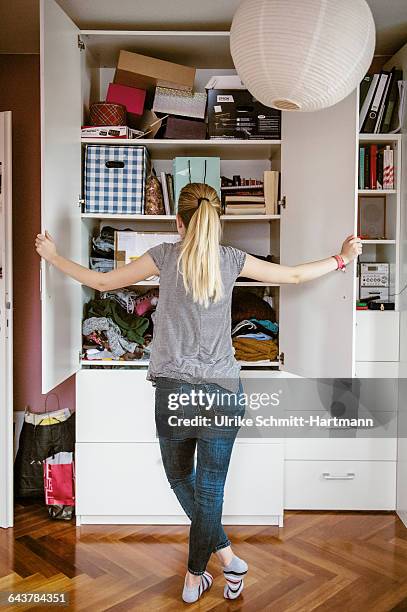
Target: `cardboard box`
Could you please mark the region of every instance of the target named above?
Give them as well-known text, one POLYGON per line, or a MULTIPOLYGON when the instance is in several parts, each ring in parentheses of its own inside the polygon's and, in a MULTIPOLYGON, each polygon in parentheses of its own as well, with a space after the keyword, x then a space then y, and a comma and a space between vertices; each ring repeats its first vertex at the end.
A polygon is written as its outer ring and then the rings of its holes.
POLYGON ((192 91, 194 83, 196 69, 191 67, 180 65, 159 59, 121 50, 114 79, 114 82, 125 85, 150 89, 156 86, 192 91))
POLYGON ((146 90, 115 83, 110 83, 107 92, 106 101, 121 104, 126 107, 127 112, 139 116, 143 114, 146 95, 146 90))
POLYGON ((81 131, 81 138, 114 138, 127 139, 138 138, 144 135, 143 133, 136 130, 132 129, 127 126, 82 126, 81 131))
POLYGON ((157 87, 155 93, 154 101, 152 110, 155 112, 199 119, 204 119, 205 115, 207 99, 206 93, 196 92, 187 92, 169 88, 157 87))
POLYGON ((281 136, 281 111, 264 106, 253 97, 248 90, 234 89, 208 89, 208 133, 210 139, 274 139, 279 140, 281 136))

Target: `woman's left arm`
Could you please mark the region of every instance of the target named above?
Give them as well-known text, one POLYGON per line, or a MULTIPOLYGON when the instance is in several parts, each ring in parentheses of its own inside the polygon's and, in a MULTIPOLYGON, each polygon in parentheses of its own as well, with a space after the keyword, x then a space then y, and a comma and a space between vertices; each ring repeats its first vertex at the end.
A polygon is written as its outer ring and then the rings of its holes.
POLYGON ((118 269, 104 273, 91 270, 59 255, 54 241, 46 230, 45 235, 38 234, 35 243, 37 253, 63 273, 83 284, 99 291, 107 291, 128 286, 143 280, 151 276, 159 274, 159 270, 150 255, 146 253, 133 262, 118 269))

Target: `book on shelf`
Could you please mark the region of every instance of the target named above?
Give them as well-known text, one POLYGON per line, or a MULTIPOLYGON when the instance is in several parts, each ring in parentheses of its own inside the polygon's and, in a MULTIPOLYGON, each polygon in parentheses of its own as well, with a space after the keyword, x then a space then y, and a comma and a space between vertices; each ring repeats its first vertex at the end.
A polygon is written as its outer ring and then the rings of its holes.
POLYGON ((175 205, 174 184, 173 176, 170 172, 166 174, 167 187, 169 202, 170 214, 175 214, 176 207, 175 205))
POLYGON ((264 193, 266 210, 267 214, 274 215, 278 214, 278 206, 279 184, 279 172, 274 170, 265 170, 264 173, 264 193))
POLYGON ((226 204, 233 203, 264 203, 265 201, 265 197, 261 195, 226 195, 225 198, 225 202, 226 204))
POLYGON ((232 179, 222 176, 222 185, 221 189, 222 199, 222 203, 226 214, 263 214, 276 215, 278 211, 279 187, 279 171, 273 170, 266 170, 263 174, 263 180, 242 178, 240 175, 235 175, 232 179))
POLYGON ((383 189, 394 189, 394 156, 393 151, 388 144, 383 153, 383 189))
POLYGON ((364 190, 365 188, 364 178, 365 174, 365 147, 361 146, 359 149, 359 164, 358 183, 358 187, 360 190, 364 190))
POLYGON ((229 205, 225 207, 225 215, 259 215, 266 214, 266 208, 264 205, 254 206, 233 206, 229 205))
POLYGON ((377 145, 373 143, 370 147, 370 151, 369 172, 369 181, 370 189, 377 189, 377 176, 376 172, 377 156, 377 145))
POLYGON ((163 195, 164 206, 166 215, 170 215, 175 214, 174 191, 174 187, 172 174, 162 171, 160 174, 161 184, 163 195))
POLYGON ((168 189, 166 177, 166 173, 162 171, 160 174, 161 178, 161 184, 163 195, 164 204, 165 212, 166 216, 171 214, 170 210, 170 206, 168 189))
POLYGON ((265 208, 265 206, 264 202, 262 203, 255 203, 250 202, 241 204, 237 203, 233 203, 227 204, 227 208, 234 209, 238 210, 243 208, 254 209, 260 209, 265 208))
POLYGON ((394 188, 394 152, 389 145, 369 144, 371 145, 364 145, 359 147, 359 165, 358 188, 361 190, 388 190, 394 188), (386 165, 387 171, 384 170, 386 165))

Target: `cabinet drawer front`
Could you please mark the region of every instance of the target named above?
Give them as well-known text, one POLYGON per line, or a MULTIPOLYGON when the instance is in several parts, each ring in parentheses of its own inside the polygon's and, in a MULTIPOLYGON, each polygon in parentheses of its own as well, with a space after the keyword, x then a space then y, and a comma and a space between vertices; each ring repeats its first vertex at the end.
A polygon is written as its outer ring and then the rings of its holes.
MULTIPOLYGON (((76 447, 77 497, 77 515, 83 515, 150 516, 171 515, 183 515, 183 511, 167 481, 163 467, 158 443, 78 443, 76 447)), ((225 489, 224 514, 228 516, 283 515, 283 444, 239 444, 234 447, 225 489), (266 466, 268 473, 267 480, 263 479, 266 466)))
POLYGON ((285 461, 285 509, 341 510, 395 510, 396 481, 396 462, 390 461, 285 461))
POLYGON ((329 438, 325 439, 307 438, 287 438, 285 441, 285 460, 319 460, 321 459, 334 461, 341 460, 366 461, 395 461, 397 453, 397 437, 389 438, 390 437, 381 438, 348 438, 329 438))
POLYGON ((232 456, 225 488, 224 506, 223 511, 224 515, 283 515, 283 493, 284 449, 283 444, 249 444, 242 443, 235 445, 232 456))
POLYGON ((182 510, 168 484, 163 467, 158 443, 77 443, 76 448, 76 492, 77 504, 76 511, 78 515, 181 515, 182 510))
POLYGON ((156 441, 154 411, 154 388, 150 382, 146 380, 146 371, 133 369, 123 371, 81 370, 76 376, 76 414, 77 442, 145 442, 156 441))
POLYGON ((395 311, 358 311, 356 314, 356 361, 398 361, 399 357, 399 313, 395 311))
POLYGON ((357 361, 355 365, 355 376, 358 378, 389 378, 391 379, 398 378, 399 374, 399 362, 385 361, 379 361, 375 362, 367 361, 357 361))

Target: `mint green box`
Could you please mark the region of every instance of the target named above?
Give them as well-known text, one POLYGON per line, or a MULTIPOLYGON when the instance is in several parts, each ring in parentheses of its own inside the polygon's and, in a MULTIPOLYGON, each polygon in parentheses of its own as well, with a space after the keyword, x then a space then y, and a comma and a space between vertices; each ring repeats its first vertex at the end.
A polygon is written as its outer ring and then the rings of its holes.
POLYGON ((173 161, 174 193, 175 199, 175 209, 177 212, 178 206, 178 201, 181 190, 184 186, 192 182, 197 183, 205 183, 211 186, 217 191, 219 198, 221 197, 220 157, 176 157, 173 161))

